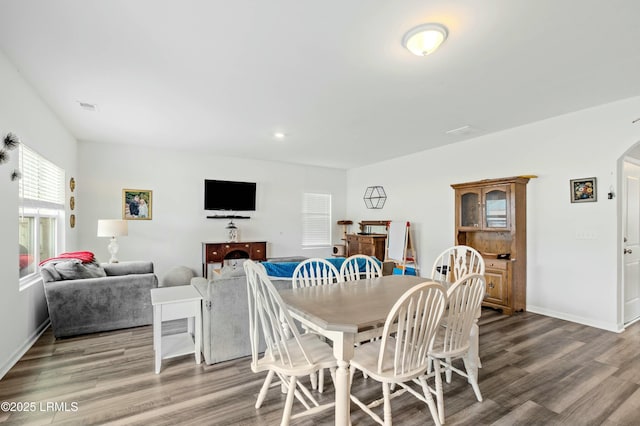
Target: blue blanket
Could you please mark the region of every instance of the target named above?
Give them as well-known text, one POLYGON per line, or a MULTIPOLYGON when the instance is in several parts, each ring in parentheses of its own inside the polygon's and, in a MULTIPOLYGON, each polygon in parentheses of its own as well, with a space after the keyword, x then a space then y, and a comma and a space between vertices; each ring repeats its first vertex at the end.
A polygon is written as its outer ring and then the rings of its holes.
MULTIPOLYGON (((264 266, 268 276, 272 277, 285 278, 292 278, 294 270, 298 266, 300 262, 262 262, 263 267, 264 266)), ((332 258, 327 258, 326 260, 333 264, 339 271, 345 260, 345 257, 334 257, 332 258)), ((364 269, 364 260, 358 260, 360 268, 364 269)), ((380 265, 381 263, 378 261, 380 265)))

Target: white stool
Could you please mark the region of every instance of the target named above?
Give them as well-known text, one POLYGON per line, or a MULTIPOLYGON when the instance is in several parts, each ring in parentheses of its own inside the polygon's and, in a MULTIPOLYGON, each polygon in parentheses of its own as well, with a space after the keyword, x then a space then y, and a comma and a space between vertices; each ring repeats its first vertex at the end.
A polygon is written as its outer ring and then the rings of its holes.
POLYGON ((162 359, 170 358, 195 353, 196 364, 201 364, 202 311, 201 306, 202 296, 193 286, 181 286, 157 288, 151 289, 151 299, 153 307, 153 337, 155 356, 155 373, 159 375, 162 359), (188 331, 184 333, 162 336, 162 321, 188 318, 188 331))

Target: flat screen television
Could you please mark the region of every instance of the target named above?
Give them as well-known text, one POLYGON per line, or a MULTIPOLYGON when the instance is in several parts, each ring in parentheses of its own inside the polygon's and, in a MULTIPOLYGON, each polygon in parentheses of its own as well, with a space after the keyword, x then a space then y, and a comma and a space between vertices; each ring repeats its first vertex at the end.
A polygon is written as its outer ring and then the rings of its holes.
POLYGON ((215 180, 206 179, 204 185, 204 210, 244 211, 256 211, 256 182, 246 182, 215 180))

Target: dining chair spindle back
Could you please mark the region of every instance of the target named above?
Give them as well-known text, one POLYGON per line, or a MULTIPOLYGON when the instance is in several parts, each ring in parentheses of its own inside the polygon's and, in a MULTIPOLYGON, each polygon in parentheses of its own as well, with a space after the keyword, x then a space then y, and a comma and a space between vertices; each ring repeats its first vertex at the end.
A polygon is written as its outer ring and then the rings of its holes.
POLYGON ((352 281, 360 279, 367 279, 380 277, 382 273, 381 267, 376 259, 370 256, 360 254, 356 254, 345 259, 340 268, 340 275, 343 281, 352 281))
POLYGON ((449 282, 453 283, 468 274, 485 274, 485 264, 483 259, 479 252, 471 247, 463 245, 459 245, 448 248, 439 255, 434 263, 431 274, 431 279, 449 282))
POLYGON ((302 261, 294 270, 292 280, 293 288, 309 287, 321 285, 333 284, 341 281, 340 273, 334 265, 325 259, 319 258, 312 258, 302 261))

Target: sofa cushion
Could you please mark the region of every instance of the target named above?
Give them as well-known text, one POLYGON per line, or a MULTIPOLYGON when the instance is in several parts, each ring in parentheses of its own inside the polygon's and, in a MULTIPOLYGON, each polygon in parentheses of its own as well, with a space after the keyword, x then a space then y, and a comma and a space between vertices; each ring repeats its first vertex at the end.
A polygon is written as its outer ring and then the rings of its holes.
POLYGON ((56 263, 54 267, 63 280, 70 280, 90 278, 98 278, 107 276, 104 269, 95 263, 87 263, 83 264, 80 260, 70 260, 56 263))
POLYGON ((107 276, 117 276, 135 274, 139 274, 154 273, 154 267, 152 261, 125 261, 127 262, 111 263, 102 263, 100 266, 104 268, 107 276))

